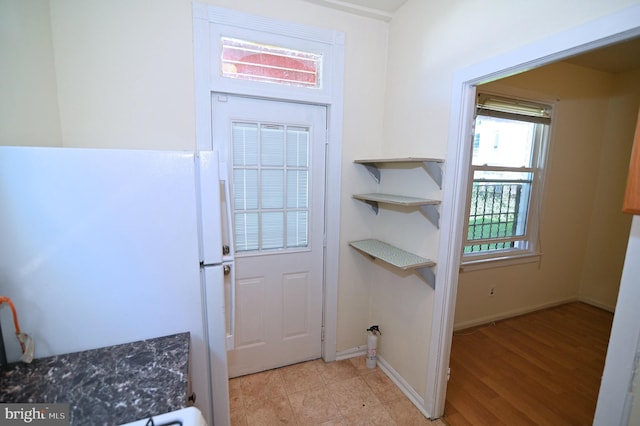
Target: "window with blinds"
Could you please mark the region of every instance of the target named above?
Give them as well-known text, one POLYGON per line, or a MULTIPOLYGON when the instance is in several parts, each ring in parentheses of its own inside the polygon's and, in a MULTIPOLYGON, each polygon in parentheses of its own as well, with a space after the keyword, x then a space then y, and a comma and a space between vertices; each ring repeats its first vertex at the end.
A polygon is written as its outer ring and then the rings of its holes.
POLYGON ((310 132, 308 128, 278 124, 247 122, 232 122, 233 193, 235 243, 237 252, 278 250, 307 247, 309 243, 309 200, 310 132))
POLYGON ((249 41, 226 37, 221 37, 221 73, 223 77, 313 88, 321 88, 320 72, 323 55, 281 47, 257 43, 249 41))
POLYGON ((465 260, 484 259, 495 257, 503 258, 511 254, 518 255, 535 250, 540 206, 544 159, 551 121, 551 107, 538 103, 483 94, 479 94, 476 112, 475 132, 470 169, 470 181, 468 199, 467 235, 464 244, 465 260))

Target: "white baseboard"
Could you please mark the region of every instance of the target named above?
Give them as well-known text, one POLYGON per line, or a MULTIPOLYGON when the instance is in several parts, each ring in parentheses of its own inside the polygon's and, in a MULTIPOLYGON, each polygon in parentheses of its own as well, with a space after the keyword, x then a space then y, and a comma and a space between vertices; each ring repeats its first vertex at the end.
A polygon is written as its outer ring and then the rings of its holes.
POLYGON ((414 405, 427 419, 431 419, 431 415, 426 410, 424 406, 424 400, 404 379, 390 364, 385 361, 383 357, 378 356, 378 365, 383 372, 392 380, 405 395, 414 405))
MULTIPOLYGON (((501 314, 489 316, 457 324, 454 325, 454 331, 481 325, 549 308, 564 304, 578 301, 612 312, 616 309, 590 299, 578 297, 572 297, 521 309, 509 311, 501 314)), ((424 407, 424 400, 382 356, 378 355, 378 365, 383 372, 394 382, 403 393, 426 418, 431 419, 431 416, 424 407)), ((336 361, 367 355, 367 345, 362 345, 342 351, 336 353, 336 361)))
POLYGON ((579 297, 578 299, 579 301, 593 306, 607 311, 613 313, 615 312, 615 306, 611 307, 613 306, 606 305, 602 303, 589 298, 579 297))
POLYGON ((562 299, 555 301, 542 304, 514 310, 501 313, 496 315, 492 315, 467 321, 460 323, 454 324, 453 330, 455 331, 477 326, 482 325, 501 320, 553 307, 572 302, 581 301, 578 297, 572 297, 570 298, 562 299))
MULTIPOLYGON (((615 309, 590 299, 572 297, 530 307, 510 311, 497 315, 489 316, 457 324, 454 325, 454 331, 485 324, 505 319, 572 302, 579 301, 611 312, 615 309)), ((431 419, 431 416, 424 407, 424 400, 382 356, 378 355, 377 363, 379 368, 394 382, 403 393, 426 418, 431 419)), ((338 361, 367 355, 367 345, 362 345, 342 351, 336 352, 336 360, 338 361)))
MULTIPOLYGON (((378 355, 377 360, 377 364, 381 371, 387 375, 391 380, 426 418, 430 419, 431 417, 424 407, 424 400, 404 379, 384 358, 378 355)), ((336 353, 336 360, 342 360, 367 355, 367 346, 364 345, 342 351, 336 353)))
POLYGON ((336 352, 336 361, 338 361, 355 357, 362 356, 367 354, 367 347, 368 346, 364 345, 359 346, 342 351, 336 352))

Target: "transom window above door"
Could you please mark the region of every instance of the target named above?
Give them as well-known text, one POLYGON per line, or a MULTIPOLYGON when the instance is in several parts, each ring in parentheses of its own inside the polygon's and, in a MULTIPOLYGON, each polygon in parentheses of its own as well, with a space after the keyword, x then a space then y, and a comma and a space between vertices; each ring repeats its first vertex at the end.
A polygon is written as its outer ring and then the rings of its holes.
POLYGON ((306 248, 309 243, 309 156, 310 128, 278 124, 251 122, 232 122, 232 137, 234 232, 237 252, 248 252, 306 248))
POLYGON ((310 88, 321 88, 321 69, 322 55, 288 48, 264 44, 228 37, 221 37, 221 73, 223 77, 305 87, 310 88))

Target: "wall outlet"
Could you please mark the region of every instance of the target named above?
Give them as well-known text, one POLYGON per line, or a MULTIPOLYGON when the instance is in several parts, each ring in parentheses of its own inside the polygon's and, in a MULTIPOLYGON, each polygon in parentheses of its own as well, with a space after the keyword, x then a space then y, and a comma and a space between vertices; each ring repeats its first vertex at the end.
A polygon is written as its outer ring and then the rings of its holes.
POLYGON ((495 287, 491 287, 489 290, 489 296, 494 296, 495 292, 495 287))

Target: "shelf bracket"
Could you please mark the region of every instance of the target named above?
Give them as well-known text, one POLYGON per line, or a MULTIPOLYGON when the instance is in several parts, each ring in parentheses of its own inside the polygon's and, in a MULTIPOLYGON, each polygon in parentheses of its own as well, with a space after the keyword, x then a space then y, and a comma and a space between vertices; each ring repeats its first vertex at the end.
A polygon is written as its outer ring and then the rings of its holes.
POLYGON ((428 173, 432 178, 438 185, 441 190, 442 188, 442 172, 441 163, 434 161, 425 161, 424 164, 428 173))
POLYGON ((424 267, 420 268, 416 268, 415 271, 431 288, 435 290, 435 274, 432 269, 431 267, 424 267))
POLYGON ((379 211, 379 204, 377 201, 365 200, 363 201, 368 204, 374 212, 377 215, 379 211))
POLYGON ((439 223, 440 215, 436 206, 432 204, 426 204, 428 205, 423 205, 419 206, 420 209, 427 218, 439 229, 439 223))
POLYGON ((380 183, 380 179, 381 175, 380 170, 376 165, 375 163, 363 163, 363 164, 374 179, 378 184, 380 183))

